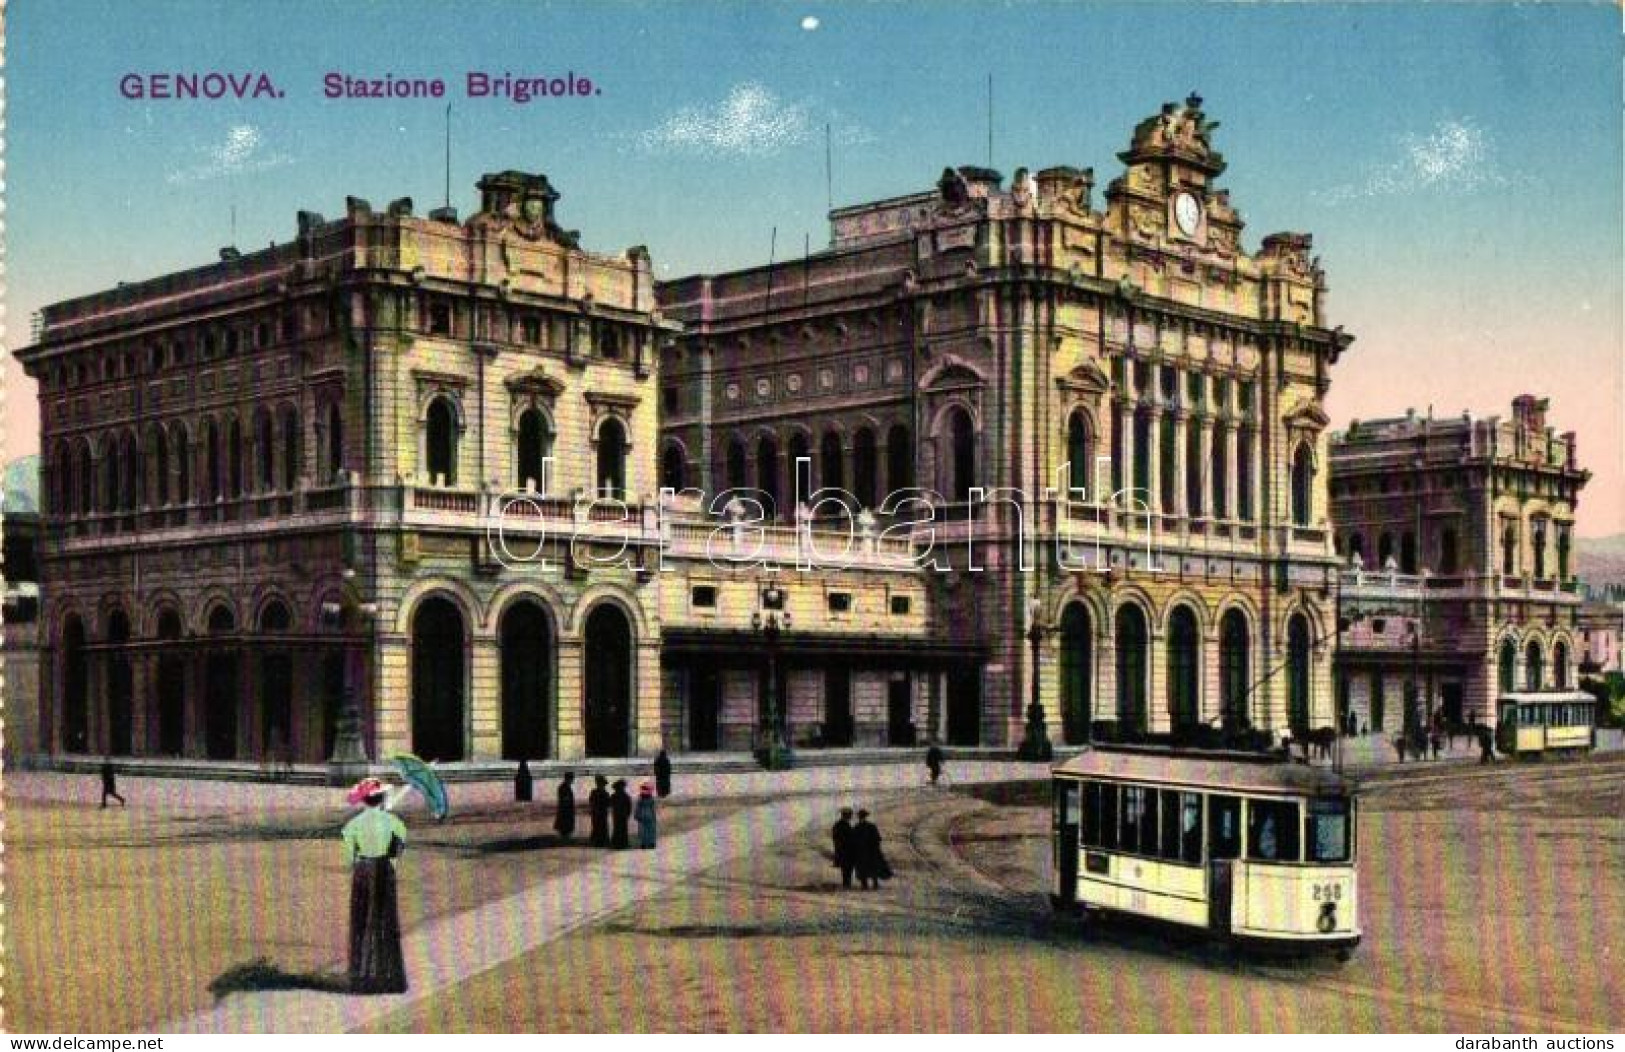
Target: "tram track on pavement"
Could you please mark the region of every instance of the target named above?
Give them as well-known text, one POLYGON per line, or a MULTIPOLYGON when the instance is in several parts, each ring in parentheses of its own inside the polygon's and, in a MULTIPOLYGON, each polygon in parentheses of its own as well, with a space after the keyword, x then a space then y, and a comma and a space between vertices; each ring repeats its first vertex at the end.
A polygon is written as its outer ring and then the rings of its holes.
MULTIPOLYGON (((1356 998, 1397 1009, 1425 1012, 1445 1020, 1472 1019, 1472 1025, 1463 1030, 1500 1030, 1559 1033, 1576 1032, 1611 1033, 1618 1025, 1599 1020, 1576 1019, 1499 1005, 1454 994, 1437 994, 1393 989, 1340 974, 1327 974, 1324 968, 1345 966, 1304 959, 1291 966, 1260 961, 1243 950, 1230 949, 1221 957, 1211 952, 1216 942, 1172 940, 1154 947, 1135 935, 1111 945, 1127 952, 1155 950, 1199 968, 1218 968, 1297 988, 1307 987, 1344 998, 1356 998)), ((966 827, 995 806, 979 801, 974 805, 955 808, 951 812, 933 814, 910 830, 910 841, 915 853, 932 864, 934 872, 945 880, 951 875, 973 879, 981 888, 1000 897, 1005 915, 1017 913, 1020 902, 1041 899, 1041 891, 1019 885, 982 867, 967 852, 966 827), (954 861, 946 863, 933 851, 933 845, 954 861)), ((1549 779, 1568 782, 1606 775, 1615 779, 1625 772, 1625 764, 1610 764, 1612 772, 1569 770, 1549 772, 1549 779)), ((1050 919, 1045 903, 1039 911, 1020 910, 1028 922, 1045 923, 1050 919)))

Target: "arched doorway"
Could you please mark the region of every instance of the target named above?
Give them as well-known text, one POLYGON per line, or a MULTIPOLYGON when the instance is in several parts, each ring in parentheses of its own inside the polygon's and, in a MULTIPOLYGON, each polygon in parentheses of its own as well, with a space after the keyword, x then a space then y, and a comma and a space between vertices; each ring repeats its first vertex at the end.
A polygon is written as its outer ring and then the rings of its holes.
POLYGON ((85 650, 85 632, 82 621, 75 615, 67 619, 62 635, 61 650, 62 655, 63 711, 62 746, 66 752, 80 753, 89 752, 88 689, 88 673, 85 650))
POLYGON ((1515 672, 1517 655, 1515 643, 1509 639, 1503 642, 1500 648, 1498 663, 1498 683, 1499 691, 1504 694, 1513 692, 1516 688, 1515 672))
POLYGON ((1561 641, 1554 643, 1552 663, 1552 684, 1554 689, 1559 690, 1568 689, 1568 651, 1566 645, 1561 641))
POLYGON ((1188 731, 1199 724, 1200 649, 1199 644, 1199 631, 1195 615, 1189 607, 1181 605, 1174 608, 1170 616, 1167 649, 1167 667, 1171 726, 1175 732, 1188 731))
POLYGON ((1310 725, 1310 632, 1308 619, 1300 613, 1293 616, 1288 623, 1288 720, 1290 730, 1295 734, 1306 734, 1310 725))
POLYGON ((1538 641, 1532 640, 1527 644, 1525 657, 1526 665, 1526 690, 1531 691, 1538 691, 1542 689, 1543 681, 1543 654, 1538 641))
POLYGON ((458 430, 455 411, 449 399, 444 397, 435 397, 428 407, 426 423, 426 461, 431 484, 455 485, 457 480, 457 446, 458 430))
MULTIPOLYGON (((240 693, 238 655, 233 641, 218 638, 210 647, 205 663, 205 749, 207 758, 213 760, 232 760, 237 754, 238 701, 240 693)), ((215 637, 230 636, 236 629, 234 614, 225 606, 218 606, 211 612, 207 626, 209 635, 215 637)))
POLYGON ((552 691, 554 656, 551 626, 545 610, 536 602, 523 601, 512 604, 504 613, 500 625, 502 692, 502 757, 509 760, 527 760, 550 756, 550 721, 553 705, 552 691))
MULTIPOLYGON (((292 763, 291 727, 292 661, 290 653, 272 638, 264 641, 268 648, 260 656, 260 692, 262 750, 265 758, 278 763, 292 763)), ((260 614, 260 633, 273 637, 288 630, 292 621, 288 609, 281 601, 273 601, 260 614)))
POLYGON ((1131 734, 1143 733, 1146 729, 1148 664, 1147 659, 1147 628, 1145 616, 1135 603, 1125 603, 1117 610, 1115 638, 1117 685, 1117 713, 1120 731, 1131 734))
POLYGON ((159 616, 157 638, 167 646, 161 648, 156 671, 156 694, 158 721, 158 750, 161 755, 178 756, 183 753, 185 746, 184 718, 186 685, 184 659, 170 651, 181 638, 182 626, 179 614, 171 609, 167 609, 159 616))
POLYGON ((611 603, 601 603, 588 615, 585 634, 585 748, 588 756, 628 756, 630 745, 633 655, 631 626, 622 610, 611 603))
POLYGON ((1228 731, 1244 730, 1249 724, 1248 712, 1249 672, 1249 632, 1246 617, 1240 610, 1230 609, 1220 622, 1220 665, 1221 715, 1224 728, 1228 731))
POLYGON ((1092 718, 1093 639, 1091 620, 1086 608, 1080 603, 1071 603, 1063 613, 1061 624, 1060 676, 1061 680, 1061 712, 1064 742, 1071 745, 1082 744, 1090 740, 1090 722, 1092 718))
POLYGON ((464 758, 465 726, 464 668, 465 660, 465 631, 463 615, 453 601, 441 596, 431 596, 420 604, 413 618, 412 641, 413 678, 412 699, 412 746, 414 753, 424 760, 459 761, 464 758))
POLYGON ((108 715, 108 752, 114 755, 130 755, 133 751, 133 674, 131 661, 126 648, 130 639, 130 627, 127 615, 118 610, 109 615, 107 641, 113 648, 108 653, 107 707, 108 715))
POLYGON ((970 500, 970 489, 980 484, 976 477, 977 470, 976 441, 974 425, 969 413, 960 407, 951 411, 948 422, 949 450, 948 500, 958 504, 970 500))

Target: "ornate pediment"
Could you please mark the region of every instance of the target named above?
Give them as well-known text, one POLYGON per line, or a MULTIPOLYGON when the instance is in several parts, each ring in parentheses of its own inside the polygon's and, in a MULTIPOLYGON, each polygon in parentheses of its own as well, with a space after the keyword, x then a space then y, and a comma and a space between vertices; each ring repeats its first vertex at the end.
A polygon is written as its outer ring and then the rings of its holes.
POLYGON ((1317 402, 1303 400, 1283 414, 1282 418, 1287 427, 1316 431, 1320 431, 1329 425, 1329 418, 1317 402))
POLYGON ((985 380, 981 374, 970 365, 956 358, 950 358, 939 365, 923 378, 921 386, 924 390, 939 391, 980 387, 985 386, 985 380))
POLYGON ((1076 366, 1064 375, 1056 377, 1056 385, 1064 391, 1069 391, 1088 396, 1098 396, 1110 390, 1110 381, 1104 372, 1092 361, 1086 361, 1076 366))
POLYGON ((538 365, 531 369, 510 375, 505 382, 510 392, 532 394, 552 400, 565 391, 567 385, 561 380, 554 376, 542 365, 538 365))
POLYGON ((1202 99, 1193 93, 1183 104, 1166 103, 1159 114, 1141 121, 1135 128, 1129 150, 1119 154, 1119 159, 1131 166, 1147 160, 1177 160, 1212 177, 1221 174, 1227 164, 1221 154, 1212 148, 1210 138, 1218 123, 1207 119, 1201 109, 1202 99))
POLYGON ((510 171, 485 174, 478 184, 482 197, 481 211, 469 220, 469 226, 491 234, 509 231, 527 241, 547 241, 569 248, 579 248, 578 232, 563 230, 554 220, 554 206, 560 195, 551 185, 545 174, 510 171))

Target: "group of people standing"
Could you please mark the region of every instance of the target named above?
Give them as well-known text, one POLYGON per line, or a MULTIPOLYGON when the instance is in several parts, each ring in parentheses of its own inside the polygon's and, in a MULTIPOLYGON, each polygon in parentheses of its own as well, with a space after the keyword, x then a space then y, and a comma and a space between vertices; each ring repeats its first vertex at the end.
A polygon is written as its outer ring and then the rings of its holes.
POLYGON ((855 873, 862 889, 877 889, 882 880, 891 879, 893 874, 881 848, 882 838, 877 826, 869 820, 869 811, 858 809, 856 825, 852 822, 853 808, 844 807, 832 829, 834 864, 841 872, 843 888, 850 888, 855 873))
MULTIPOLYGON (((656 797, 665 798, 671 794, 671 763, 663 748, 654 761, 655 782, 643 782, 635 803, 627 790, 627 781, 619 778, 612 783, 603 775, 594 775, 594 788, 589 792, 587 802, 590 826, 589 842, 594 846, 625 849, 630 847, 629 820, 636 820, 639 848, 651 849, 656 846, 658 827, 656 797)), ((575 773, 567 772, 558 787, 554 827, 562 843, 569 843, 574 837, 576 825, 575 773)))

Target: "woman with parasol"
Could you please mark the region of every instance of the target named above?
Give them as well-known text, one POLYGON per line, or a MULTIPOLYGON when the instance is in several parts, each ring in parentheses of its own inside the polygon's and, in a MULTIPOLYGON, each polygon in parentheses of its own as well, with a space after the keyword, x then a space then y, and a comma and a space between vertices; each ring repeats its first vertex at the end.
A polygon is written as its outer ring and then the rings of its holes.
POLYGON ((364 804, 363 810, 344 825, 342 836, 352 869, 350 913, 349 980, 353 993, 399 993, 407 990, 397 899, 396 876, 392 860, 405 848, 406 828, 400 819, 385 808, 386 794, 382 781, 367 777, 350 790, 346 800, 352 805, 364 804))

